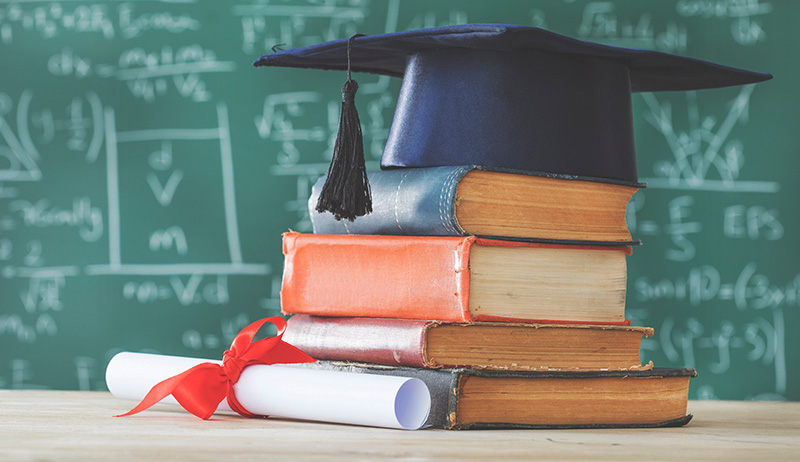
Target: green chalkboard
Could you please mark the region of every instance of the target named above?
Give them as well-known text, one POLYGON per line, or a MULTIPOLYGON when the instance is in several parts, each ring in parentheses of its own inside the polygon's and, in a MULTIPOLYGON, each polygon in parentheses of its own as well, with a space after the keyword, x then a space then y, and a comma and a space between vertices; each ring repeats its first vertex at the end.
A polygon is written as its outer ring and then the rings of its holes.
MULTIPOLYGON (((628 315, 634 324, 653 326, 657 334, 644 342, 643 359, 661 366, 692 366, 700 371, 691 388, 691 398, 756 399, 800 399, 800 341, 790 333, 800 322, 800 241, 796 177, 800 169, 798 28, 800 2, 772 0, 576 1, 388 1, 368 0, 286 1, 5 1, 0 1, 0 241, 0 388, 104 389, 103 373, 108 360, 117 351, 130 350, 219 358, 235 333, 250 321, 278 313, 282 261, 280 235, 284 230, 310 231, 305 207, 311 183, 326 169, 338 116, 342 73, 291 69, 253 69, 252 61, 275 45, 300 46, 359 33, 372 34, 468 22, 512 23, 539 26, 574 37, 615 45, 655 49, 775 74, 775 80, 754 86, 703 91, 634 95, 638 174, 650 187, 633 198, 627 215, 632 234, 645 242, 629 259, 628 315)), ((376 167, 392 118, 399 80, 359 74, 359 106, 369 164, 376 167)))

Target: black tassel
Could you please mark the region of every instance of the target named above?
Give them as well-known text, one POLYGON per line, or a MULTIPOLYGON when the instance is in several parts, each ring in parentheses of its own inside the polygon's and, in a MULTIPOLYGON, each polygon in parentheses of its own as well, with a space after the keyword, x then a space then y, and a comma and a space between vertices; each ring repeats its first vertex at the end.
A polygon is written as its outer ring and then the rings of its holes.
POLYGON ((353 39, 359 35, 354 35, 348 43, 348 78, 342 89, 342 106, 338 131, 331 163, 325 183, 322 188, 316 208, 318 212, 330 211, 337 220, 346 219, 352 222, 355 218, 372 212, 371 192, 366 172, 361 126, 354 100, 358 87, 358 83, 350 78, 350 53, 353 39))

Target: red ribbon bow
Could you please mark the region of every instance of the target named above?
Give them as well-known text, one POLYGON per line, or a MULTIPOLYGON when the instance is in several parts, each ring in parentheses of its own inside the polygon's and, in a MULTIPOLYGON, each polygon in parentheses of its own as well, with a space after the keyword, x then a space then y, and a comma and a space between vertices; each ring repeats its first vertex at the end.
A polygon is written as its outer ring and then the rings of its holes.
POLYGON ((245 367, 256 364, 297 363, 315 362, 316 360, 295 347, 285 342, 281 338, 286 328, 286 320, 281 317, 270 317, 255 322, 244 328, 234 339, 230 349, 224 352, 222 365, 211 363, 198 364, 182 373, 160 382, 153 387, 136 407, 118 417, 136 414, 152 406, 172 394, 181 406, 192 414, 205 420, 211 416, 225 397, 231 409, 243 416, 252 417, 253 415, 242 408, 235 397, 233 387, 245 367), (255 335, 262 325, 269 322, 277 326, 278 331, 276 336, 252 342, 255 335))

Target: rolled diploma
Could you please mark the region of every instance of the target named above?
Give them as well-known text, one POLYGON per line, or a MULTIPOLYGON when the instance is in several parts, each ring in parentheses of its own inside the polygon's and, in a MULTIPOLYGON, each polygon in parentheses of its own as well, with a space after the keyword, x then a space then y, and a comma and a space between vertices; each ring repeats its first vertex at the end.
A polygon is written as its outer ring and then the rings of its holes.
MULTIPOLYGON (((244 409, 253 414, 298 419, 413 430, 421 428, 428 416, 431 400, 428 388, 420 379, 412 378, 317 370, 287 365, 251 365, 244 369, 234 387, 235 396, 244 409)), ((140 401, 153 386, 198 364, 209 362, 221 365, 221 361, 140 353, 122 352, 113 357, 106 370, 106 380, 109 390, 115 397, 140 401)), ((163 399, 160 403, 179 404, 171 395, 163 399)), ((216 411, 231 410, 224 399, 216 411)))

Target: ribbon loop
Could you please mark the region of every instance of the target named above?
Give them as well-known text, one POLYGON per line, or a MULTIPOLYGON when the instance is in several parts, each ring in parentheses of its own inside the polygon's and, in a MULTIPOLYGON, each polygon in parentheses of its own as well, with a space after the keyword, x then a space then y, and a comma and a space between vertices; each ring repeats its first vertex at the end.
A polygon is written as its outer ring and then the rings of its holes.
POLYGON ((234 339, 230 349, 224 352, 222 365, 211 363, 202 363, 184 372, 156 384, 135 408, 121 416, 132 415, 147 409, 172 394, 185 410, 205 420, 211 416, 222 400, 226 398, 232 409, 241 415, 251 417, 252 415, 239 404, 234 395, 233 386, 237 383, 242 372, 247 366, 257 364, 266 364, 315 362, 316 360, 295 347, 283 341, 282 336, 286 328, 286 321, 281 317, 272 317, 259 320, 245 327, 234 339), (276 325, 278 331, 276 336, 252 341, 259 329, 267 322, 276 325))

